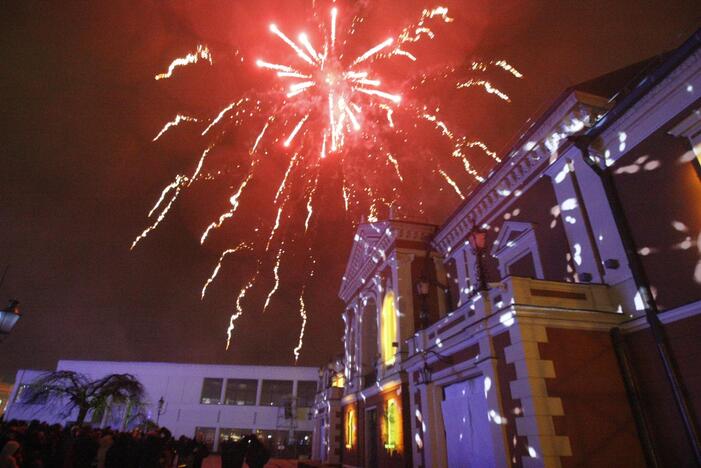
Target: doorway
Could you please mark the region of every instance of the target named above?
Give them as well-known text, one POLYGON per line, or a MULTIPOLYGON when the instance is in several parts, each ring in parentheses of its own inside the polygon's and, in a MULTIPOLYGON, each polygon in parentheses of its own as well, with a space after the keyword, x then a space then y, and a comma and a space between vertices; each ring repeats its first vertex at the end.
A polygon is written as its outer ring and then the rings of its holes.
POLYGON ((376 408, 366 409, 365 418, 365 459, 366 461, 365 466, 368 468, 378 468, 378 435, 377 412, 376 408))

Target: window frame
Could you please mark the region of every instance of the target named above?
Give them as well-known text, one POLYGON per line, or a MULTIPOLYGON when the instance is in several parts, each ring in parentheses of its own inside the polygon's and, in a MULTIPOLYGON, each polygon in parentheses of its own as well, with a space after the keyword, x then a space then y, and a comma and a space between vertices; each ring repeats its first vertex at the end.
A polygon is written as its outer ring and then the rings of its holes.
POLYGON ((257 406, 258 401, 257 400, 258 395, 259 379, 231 378, 227 378, 224 387, 223 404, 230 406, 257 406), (233 383, 237 382, 242 383, 242 382, 253 383, 254 385, 252 393, 252 400, 249 399, 245 400, 240 400, 232 399, 232 402, 229 402, 229 386, 230 382, 233 383), (238 403, 238 401, 245 401, 242 403, 238 403))
MULTIPOLYGON (((202 381, 202 387, 201 387, 199 403, 203 405, 218 405, 222 404, 222 393, 224 389, 224 378, 216 377, 204 377, 202 381), (210 401, 204 402, 205 398, 204 393, 207 381, 216 381, 220 381, 219 390, 219 395, 217 401, 210 401)), ((211 398, 206 398, 208 400, 214 400, 211 398)))
POLYGON ((261 382, 261 388, 259 404, 261 406, 276 406, 280 407, 284 405, 284 401, 280 399, 282 398, 293 395, 294 388, 294 384, 293 380, 275 379, 263 379, 261 382), (266 383, 270 382, 285 383, 289 383, 290 387, 289 392, 282 394, 283 393, 278 394, 278 401, 272 401, 267 398, 266 389, 266 383))

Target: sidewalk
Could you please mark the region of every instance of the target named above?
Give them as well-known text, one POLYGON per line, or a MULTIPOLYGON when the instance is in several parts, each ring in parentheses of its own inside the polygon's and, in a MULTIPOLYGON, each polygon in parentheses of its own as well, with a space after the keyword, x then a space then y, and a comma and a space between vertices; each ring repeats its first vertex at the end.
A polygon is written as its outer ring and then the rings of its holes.
MULTIPOLYGON (((267 468, 297 468, 297 460, 292 460, 272 459, 264 466, 267 468)), ((221 460, 219 455, 210 455, 203 463, 202 468, 221 468, 221 460)), ((243 467, 247 468, 246 463, 243 467)))

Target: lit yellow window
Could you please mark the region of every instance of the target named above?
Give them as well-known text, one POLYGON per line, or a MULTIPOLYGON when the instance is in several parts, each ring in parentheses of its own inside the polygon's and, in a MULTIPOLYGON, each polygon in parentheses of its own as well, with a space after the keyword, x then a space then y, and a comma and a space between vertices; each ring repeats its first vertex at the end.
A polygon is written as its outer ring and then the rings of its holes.
POLYGON ((346 442, 345 446, 349 449, 353 447, 355 441, 356 423, 355 418, 356 412, 352 409, 347 412, 346 423, 346 432, 345 436, 346 442))
POLYGON ((332 387, 344 388, 345 379, 343 374, 341 373, 337 373, 333 375, 332 380, 332 387))
POLYGON ((386 416, 386 421, 387 439, 385 447, 391 450, 397 450, 399 443, 399 423, 400 425, 399 414, 396 400, 391 399, 387 401, 386 416))
POLYGON ((384 298, 381 317, 381 334, 382 354, 383 360, 386 365, 390 365, 394 363, 396 350, 393 345, 397 340, 396 331, 396 319, 394 295, 393 291, 388 290, 384 298))

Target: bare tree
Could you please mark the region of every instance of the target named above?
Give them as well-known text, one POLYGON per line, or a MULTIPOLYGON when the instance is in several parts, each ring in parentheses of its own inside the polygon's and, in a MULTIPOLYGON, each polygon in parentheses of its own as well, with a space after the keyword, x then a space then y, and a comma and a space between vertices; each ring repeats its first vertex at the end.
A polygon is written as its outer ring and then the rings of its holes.
POLYGON ((93 381, 83 374, 74 371, 62 370, 45 374, 33 382, 29 390, 30 394, 25 401, 29 404, 35 404, 46 401, 62 404, 68 413, 78 408, 77 424, 82 424, 90 410, 104 411, 109 403, 127 403, 131 405, 140 405, 144 397, 144 389, 141 383, 131 374, 111 374, 93 381))

